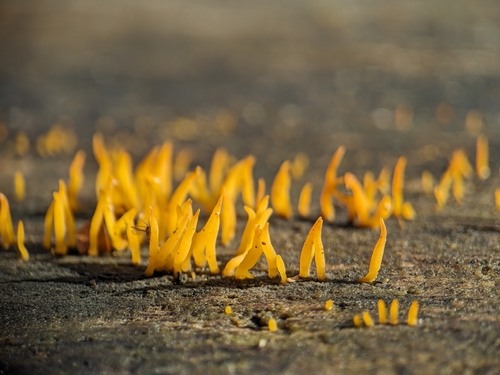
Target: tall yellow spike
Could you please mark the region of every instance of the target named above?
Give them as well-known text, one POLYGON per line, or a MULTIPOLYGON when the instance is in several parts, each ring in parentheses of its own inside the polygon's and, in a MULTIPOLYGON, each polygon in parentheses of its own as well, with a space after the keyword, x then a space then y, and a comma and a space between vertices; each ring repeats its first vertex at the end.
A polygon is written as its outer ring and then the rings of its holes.
POLYGON ((183 264, 190 255, 190 251, 193 237, 196 232, 196 228, 200 212, 200 209, 198 209, 187 225, 185 234, 182 239, 176 254, 174 256, 174 276, 178 276, 176 275, 183 270, 183 264))
POLYGON ((54 204, 54 221, 55 243, 55 253, 58 255, 67 255, 67 247, 65 239, 67 229, 65 219, 65 213, 63 199, 61 196, 61 192, 53 192, 54 204))
POLYGON ((476 174, 480 179, 485 180, 490 176, 491 172, 489 165, 489 157, 488 140, 485 135, 482 134, 477 137, 476 156, 476 174))
POLYGON ((315 257, 318 274, 318 278, 324 279, 325 276, 324 271, 324 253, 321 259, 321 253, 323 253, 323 247, 321 242, 319 242, 321 239, 321 232, 323 220, 322 217, 319 217, 314 224, 308 234, 305 241, 301 252, 300 259, 300 267, 299 277, 304 278, 308 278, 310 275, 310 268, 312 261, 313 257, 315 257))
POLYGON ((12 243, 13 245, 16 241, 11 216, 9 202, 4 194, 0 193, 0 233, 2 237, 3 248, 9 248, 12 243))
POLYGON ((24 244, 25 238, 24 226, 22 220, 19 220, 18 224, 17 237, 17 242, 19 251, 21 255, 22 260, 27 261, 29 260, 29 254, 24 244))
POLYGON ((373 251, 371 259, 369 268, 369 272, 363 277, 357 280, 358 282, 365 283, 369 283, 373 282, 377 278, 379 270, 380 270, 383 256, 387 237, 387 232, 385 224, 383 219, 381 217, 380 222, 381 233, 373 251))
POLYGON ((345 153, 345 146, 340 146, 333 155, 325 175, 325 180, 320 199, 321 214, 326 221, 333 222, 335 219, 335 211, 332 200, 332 196, 336 191, 337 185, 341 183, 341 179, 337 179, 337 170, 342 160, 345 153))
POLYGON ((393 210, 393 215, 398 218, 402 216, 403 195, 404 181, 404 174, 407 162, 407 157, 401 156, 398 160, 396 164, 394 172, 392 188, 393 210))
POLYGON ((75 155, 69 169, 68 194, 68 198, 70 207, 73 213, 74 212, 78 211, 79 207, 78 195, 83 185, 84 180, 83 167, 85 163, 86 157, 86 153, 80 149, 75 155))
POLYGON ((306 183, 301 190, 299 198, 298 209, 299 216, 302 218, 306 218, 309 216, 310 212, 310 208, 312 189, 312 184, 310 183, 306 183))

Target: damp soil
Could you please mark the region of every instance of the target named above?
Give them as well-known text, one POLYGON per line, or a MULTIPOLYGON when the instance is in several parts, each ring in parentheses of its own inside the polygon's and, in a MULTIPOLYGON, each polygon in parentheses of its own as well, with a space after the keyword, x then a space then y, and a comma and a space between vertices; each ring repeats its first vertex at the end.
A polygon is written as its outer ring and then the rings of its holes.
MULTIPOLYGON (((142 266, 131 267, 129 252, 90 257, 74 253, 58 258, 41 247, 44 215, 59 178, 66 179, 71 157, 41 159, 33 151, 23 158, 14 155, 12 142, 0 145, 0 190, 9 197, 14 221, 24 220, 30 260, 23 263, 14 249, 0 251, 0 374, 120 374, 124 373, 213 374, 302 374, 306 373, 365 374, 498 374, 500 370, 500 215, 494 205, 494 190, 500 186, 499 66, 495 49, 499 19, 496 2, 485 2, 481 9, 466 2, 424 2, 417 8, 385 1, 379 5, 293 2, 291 7, 245 2, 239 7, 214 1, 187 6, 176 2, 138 7, 130 0, 114 7, 73 1, 65 8, 42 2, 30 9, 4 2, 1 23, 2 49, 9 52, 1 64, 0 117, 13 133, 23 128, 33 141, 60 117, 78 130, 79 146, 88 152, 81 211, 76 218, 79 226, 92 215, 95 200, 93 184, 97 167, 90 150, 90 136, 95 130, 94 123, 103 116, 115 118, 114 132, 134 132, 134 119, 146 115, 158 127, 181 116, 202 123, 223 108, 238 118, 233 129, 219 133, 208 125, 188 138, 168 132, 176 150, 189 146, 194 152, 194 162, 207 170, 212 152, 222 145, 239 159, 252 152, 256 157, 255 176, 265 178, 268 188, 281 162, 304 151, 312 161, 302 180, 292 184, 292 200, 296 203, 301 186, 308 181, 314 184, 311 220, 270 218, 271 242, 286 264, 288 276, 297 276, 301 246, 319 211, 318 198, 328 161, 340 144, 348 150, 338 172, 350 171, 361 177, 368 169, 377 174, 384 165, 393 168, 399 156, 408 156, 405 195, 417 212, 416 220, 399 223, 394 217, 387 221, 388 238, 381 271, 374 284, 355 283, 365 273, 380 231, 349 226, 344 208, 338 205, 336 222, 323 225, 328 280, 316 281, 314 266, 311 279, 282 284, 267 277, 265 259, 254 268, 254 280, 238 281, 211 275, 203 268, 176 280, 170 275, 158 274, 146 279, 147 248, 142 249, 142 266), (451 199, 442 211, 436 212, 434 198, 424 194, 419 178, 426 168, 436 177, 445 171, 451 151, 462 147, 474 161, 475 136, 463 126, 469 109, 481 112, 483 129, 490 139, 492 176, 486 181, 468 180, 462 205, 451 199), (382 299, 387 303, 399 299, 399 324, 354 328, 352 317, 366 311, 377 321, 377 300, 382 299), (25 171, 28 199, 20 203, 13 202, 12 177, 17 168, 25 171), (398 129, 393 122, 394 109, 402 103, 412 109, 412 120, 398 129), (436 106, 444 102, 454 109, 454 117, 445 124, 435 119, 436 106), (409 305, 416 299, 420 305, 418 326, 405 325, 409 305), (266 325, 271 317, 277 320, 279 330, 270 333, 266 325), (330 312, 322 308, 330 298, 335 305, 330 312), (222 28, 216 19, 233 19, 222 28), (161 10, 170 22, 158 22, 161 10), (230 316, 223 313, 226 306, 233 308, 230 316)), ((138 143, 129 145, 135 161, 162 138, 150 131, 133 135, 138 143)), ((221 268, 231 258, 243 229, 245 213, 240 205, 236 239, 227 248, 218 244, 217 255, 221 268)))

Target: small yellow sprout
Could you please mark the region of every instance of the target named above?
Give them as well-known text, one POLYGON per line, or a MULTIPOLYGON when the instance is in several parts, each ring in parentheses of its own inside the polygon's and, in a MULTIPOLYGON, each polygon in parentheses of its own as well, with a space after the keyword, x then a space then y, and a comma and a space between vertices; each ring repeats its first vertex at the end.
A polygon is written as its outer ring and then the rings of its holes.
POLYGON ((150 236, 149 247, 149 257, 148 264, 147 268, 145 272, 145 276, 149 277, 153 275, 159 251, 158 243, 159 235, 158 223, 156 218, 152 207, 150 207, 150 218, 149 222, 151 232, 150 236))
POLYGON ((58 255, 67 255, 67 247, 65 239, 67 228, 65 220, 65 212, 63 199, 61 192, 53 192, 54 206, 54 221, 55 243, 55 253, 58 255))
POLYGON ((214 152, 212 157, 210 170, 209 177, 209 183, 210 189, 213 194, 217 194, 220 193, 225 174, 229 168, 230 164, 230 157, 226 150, 219 148, 214 152))
POLYGON ((366 327, 372 327, 374 324, 374 322, 371 316, 368 312, 363 312, 362 317, 363 317, 363 321, 366 327))
POLYGON ((344 177, 344 181, 347 189, 351 190, 353 194, 354 209, 356 213, 358 220, 360 226, 364 226, 369 220, 369 203, 366 196, 363 188, 359 181, 354 174, 347 172, 344 177))
POLYGON ((268 327, 270 332, 273 332, 277 331, 278 328, 276 320, 274 318, 270 318, 268 323, 268 327))
POLYGON ((405 220, 414 220, 415 216, 416 218, 416 213, 413 207, 409 201, 403 203, 401 212, 402 216, 405 220))
POLYGON ((486 180, 490 176, 491 172, 489 165, 489 158, 488 141, 487 137, 481 134, 477 137, 476 156, 476 173, 478 177, 482 180, 486 180))
POLYGON ((223 189, 222 194, 224 201, 221 212, 221 241, 222 245, 226 245, 233 239, 235 235, 236 225, 236 212, 235 203, 233 199, 231 199, 231 195, 226 193, 225 189, 223 189))
POLYGON ((134 218, 137 213, 137 209, 133 208, 123 215, 125 217, 124 220, 127 226, 126 231, 128 245, 131 251, 131 261, 132 265, 136 266, 140 265, 141 258, 140 249, 140 243, 139 239, 134 231, 134 218))
POLYGON ((500 188, 497 188, 495 191, 495 201, 497 209, 500 210, 500 188))
POLYGON ((448 169, 442 176, 440 182, 434 189, 434 193, 437 203, 436 210, 441 210, 446 203, 449 197, 449 191, 451 187, 452 181, 452 171, 448 169))
POLYGON ((292 164, 291 165, 291 172, 292 178, 296 181, 301 179, 305 171, 309 165, 309 158, 307 154, 300 152, 302 153, 297 154, 294 159, 292 164))
POLYGON ((362 322, 359 316, 360 315, 355 315, 353 318, 353 323, 355 327, 360 327, 362 326, 362 322))
MULTIPOLYGON (((98 256, 99 252, 99 233, 101 229, 104 217, 104 210, 106 203, 106 199, 104 191, 101 191, 99 195, 98 201, 93 215, 91 219, 89 233, 89 241, 88 256, 98 256)), ((50 206, 49 209, 50 212, 50 206)))
POLYGON ((80 191, 84 181, 83 167, 85 163, 86 157, 86 153, 80 149, 75 155, 69 169, 68 195, 69 205, 73 213, 79 209, 78 195, 80 191))
POLYGON ((432 195, 434 191, 434 178, 432 174, 432 173, 427 170, 426 170, 424 171, 423 171, 421 179, 422 179, 422 185, 424 192, 428 195, 432 195))
POLYGON ((324 309, 327 311, 331 311, 333 307, 333 301, 331 300, 327 300, 325 304, 324 309))
POLYGON ((15 198, 17 202, 20 202, 24 200, 25 196, 25 181, 24 176, 21 171, 16 171, 14 177, 14 184, 15 198))
POLYGON ((276 175, 271 188, 271 203, 274 209, 277 216, 283 217, 287 219, 290 219, 293 213, 292 206, 290 200, 290 188, 291 184, 290 177, 290 161, 284 161, 276 175))
POLYGON ((231 307, 229 306, 225 306, 224 313, 227 315, 233 314, 231 313, 233 312, 231 307))
MULTIPOLYGON (((394 171, 392 189, 392 211, 393 216, 399 218, 403 217, 403 208, 404 200, 403 196, 404 182, 404 175, 407 162, 406 157, 402 156, 398 159, 394 171)), ((408 215, 409 218, 412 218, 411 215, 408 215)))
POLYGON ((381 299, 379 299, 377 304, 378 308, 379 322, 379 324, 387 324, 387 312, 385 302, 381 299))
POLYGON ((69 203, 68 198, 66 185, 63 180, 59 180, 59 191, 63 206, 64 210, 64 219, 68 236, 67 239, 67 246, 73 248, 76 246, 76 231, 74 219, 69 203))
POLYGON ((387 236, 387 232, 385 224, 383 219, 380 219, 380 223, 381 233, 379 238, 374 248, 371 259, 369 268, 369 272, 362 278, 358 279, 358 282, 366 283, 370 283, 376 280, 379 270, 380 270, 386 242, 387 236))
POLYGON ((398 300, 396 299, 394 299, 391 304, 390 307, 390 324, 393 325, 397 325, 398 323, 398 308, 399 310, 398 300))
POLYGON ((13 245, 16 241, 11 216, 9 202, 4 194, 0 193, 0 233, 2 237, 2 243, 4 248, 8 249, 12 243, 13 245))
MULTIPOLYGON (((158 180, 160 186, 162 198, 167 201, 172 193, 172 163, 173 145, 171 141, 165 141, 161 146, 156 157, 155 161, 152 166, 151 170, 151 174, 154 178, 158 180)), ((164 202, 157 202, 160 204, 164 204, 164 202)), ((163 205, 160 207, 164 207, 163 205)))
POLYGON ((301 218, 306 218, 309 216, 310 212, 310 208, 312 189, 312 184, 310 183, 306 183, 303 187, 300 193, 298 207, 298 212, 301 218))
POLYGON ((408 315, 407 324, 410 326, 416 326, 418 323, 418 312, 419 306, 418 301, 413 301, 409 308, 408 315))
POLYGON ((299 277, 304 278, 308 278, 310 275, 310 267, 314 256, 317 272, 318 280, 322 281, 326 279, 324 250, 321 238, 321 236, 323 221, 322 217, 319 217, 309 232, 302 249, 300 259, 300 270, 299 277))
POLYGON ((25 239, 25 235, 23 222, 20 219, 18 223, 17 238, 17 242, 19 251, 21 255, 22 260, 27 261, 29 260, 29 254, 26 248, 24 243, 25 239))
POLYGON ((325 176, 325 180, 320 199, 321 214, 324 219, 332 223, 335 219, 335 211, 332 200, 332 196, 336 193, 337 187, 341 182, 342 184, 342 179, 337 178, 337 170, 343 157, 345 153, 345 146, 340 146, 336 151, 333 156, 327 169, 325 176))

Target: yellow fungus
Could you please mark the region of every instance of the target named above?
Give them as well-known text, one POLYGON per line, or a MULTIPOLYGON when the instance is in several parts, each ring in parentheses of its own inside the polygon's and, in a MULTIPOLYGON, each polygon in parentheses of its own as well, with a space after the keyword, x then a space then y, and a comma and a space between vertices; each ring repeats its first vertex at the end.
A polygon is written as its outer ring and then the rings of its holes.
POLYGON ((404 175, 407 162, 406 157, 402 156, 398 159, 394 171, 392 189, 392 194, 393 216, 400 218, 402 215, 402 206, 404 202, 403 197, 404 179, 404 175))
POLYGON ((276 259, 276 266, 280 275, 281 279, 280 283, 281 282, 283 284, 287 282, 287 278, 285 266, 284 262, 281 256, 277 254, 276 259))
POLYGON ((160 271, 173 271, 174 267, 174 257, 178 250, 181 243, 183 237, 186 231, 186 227, 190 219, 189 215, 184 215, 178 224, 177 228, 174 232, 160 247, 157 262, 156 260, 155 270, 160 271))
POLYGON ((246 251, 245 253, 238 255, 237 255, 228 261, 222 272, 222 276, 225 277, 229 277, 234 275, 236 269, 241 263, 247 254, 246 251))
POLYGON ((416 326, 418 323, 418 312, 419 306, 418 301, 413 301, 409 308, 408 315, 407 324, 410 326, 416 326))
POLYGON ((131 156, 126 152, 122 150, 119 150, 116 155, 113 173, 116 178, 118 185, 118 191, 120 198, 120 202, 113 202, 120 210, 127 211, 133 207, 138 207, 138 198, 136 189, 133 181, 132 164, 131 156), (121 204, 124 207, 120 207, 121 204))
POLYGON ((194 234, 196 233, 196 228, 200 212, 199 208, 188 223, 186 228, 186 232, 183 237, 179 246, 179 248, 174 256, 174 277, 182 270, 183 263, 188 259, 189 259, 191 246, 194 234))
POLYGON ((197 176, 201 173, 201 167, 196 167, 194 171, 188 174, 184 179, 178 186, 173 193, 168 203, 167 230, 167 235, 171 235, 176 228, 177 218, 177 206, 181 206, 186 198, 192 184, 195 180, 197 176))
POLYGON ((331 300, 327 300, 324 306, 324 309, 327 311, 331 311, 333 308, 333 301, 331 300))
POLYGON ((290 161, 284 161, 276 175, 271 188, 271 203, 275 212, 277 216, 283 217, 287 219, 290 219, 293 213, 292 206, 290 200, 290 188, 291 184, 290 175, 290 161))
POLYGON ((193 255, 195 260, 195 264, 200 267, 204 265, 205 258, 208 263, 211 274, 216 274, 220 273, 216 258, 216 244, 220 223, 220 214, 223 201, 223 197, 221 196, 218 201, 205 225, 202 229, 196 236, 195 242, 193 246, 193 255), (205 248, 205 254, 202 253, 205 248))
POLYGON ((64 219, 66 227, 67 235, 68 235, 67 240, 67 246, 72 247, 72 248, 76 246, 76 231, 75 227, 74 218, 68 202, 67 190, 66 185, 63 180, 59 180, 59 191, 63 206, 64 212, 64 219))
POLYGON ((299 198, 298 208, 298 212, 301 218, 306 218, 309 216, 310 212, 310 206, 312 190, 312 184, 310 183, 306 183, 301 190, 299 198))
POLYGON ((364 323, 366 327, 372 327, 374 324, 374 322, 371 316, 368 312, 363 312, 362 316, 363 320, 364 323))
POLYGON ((99 169, 97 173, 95 187, 96 192, 96 196, 99 196, 99 191, 107 189, 112 170, 112 164, 111 159, 107 150, 106 149, 102 135, 100 133, 96 133, 93 137, 92 142, 94 155, 99 165, 99 169))
POLYGON ((297 154, 294 159, 291 165, 291 169, 290 171, 293 179, 297 181, 301 179, 305 171, 309 165, 309 158, 307 154, 300 152, 302 153, 297 154))
POLYGON ((355 327, 360 327, 362 326, 362 322, 359 316, 360 315, 355 315, 353 318, 353 323, 355 327))
POLYGON ((497 188, 495 191, 495 201, 497 209, 500 210, 500 188, 497 188))
POLYGON ((14 177, 14 186, 15 198, 17 202, 20 202, 24 200, 25 196, 25 181, 24 176, 21 171, 16 171, 14 177))
POLYGON ((65 239, 66 234, 67 230, 65 219, 65 212, 63 199, 61 192, 53 192, 54 204, 54 222, 55 244, 55 253, 58 255, 67 255, 67 247, 65 239))
POLYGON ((8 249, 12 243, 13 245, 16 241, 11 216, 9 202, 4 194, 0 193, 0 233, 2 237, 2 243, 4 248, 8 249))
POLYGON ((73 212, 77 211, 79 207, 78 195, 80 191, 84 181, 83 167, 85 163, 86 155, 85 151, 79 150, 75 155, 69 169, 68 196, 69 203, 70 207, 73 212))
POLYGON ((20 219, 18 223, 17 234, 17 242, 19 251, 21 255, 22 260, 26 261, 29 260, 29 254, 26 248, 24 243, 25 239, 25 235, 23 222, 20 219))
POLYGON ((178 181, 182 180, 185 176, 188 170, 193 159, 193 150, 189 148, 185 148, 180 150, 175 158, 173 165, 173 175, 175 180, 178 181))
POLYGON ((300 257, 300 267, 299 277, 304 278, 308 278, 310 275, 310 266, 314 255, 317 271, 318 280, 326 280, 324 250, 321 238, 322 227, 323 221, 322 217, 319 217, 311 229, 304 243, 300 257))
POLYGON ((274 318, 270 318, 268 323, 268 327, 270 332, 273 332, 277 331, 278 328, 276 320, 274 318))
POLYGON ((401 210, 402 217, 406 220, 414 220, 415 216, 416 218, 416 213, 413 207, 410 202, 404 202, 402 206, 402 212, 401 210))
POLYGON ((91 219, 89 233, 89 241, 88 256, 97 256, 99 253, 99 235, 103 221, 104 217, 104 206, 106 203, 105 199, 105 194, 102 190, 99 195, 98 201, 93 215, 91 219))
POLYGON ((253 168, 255 164, 256 160, 253 155, 248 155, 243 161, 243 167, 241 171, 240 178, 240 187, 242 194, 242 199, 244 204, 250 207, 255 207, 255 189, 253 175, 253 168))
POLYGON ((223 189, 222 194, 224 201, 221 212, 221 241, 222 245, 226 245, 233 239, 235 235, 236 225, 236 210, 234 201, 228 193, 227 195, 225 189, 223 189))
MULTIPOLYGON (((286 273, 284 264, 281 259, 282 264, 278 266, 278 257, 274 248, 271 242, 269 230, 269 224, 270 223, 266 222, 263 227, 261 240, 261 244, 264 255, 265 255, 268 267, 268 277, 273 278, 280 274, 282 279, 286 279, 286 273), (282 267, 280 271, 281 265, 282 267)), ((256 225, 263 225, 260 222, 256 225)))
POLYGON ((489 158, 488 141, 487 137, 481 134, 477 137, 476 154, 476 173, 478 177, 482 180, 486 180, 490 176, 491 172, 489 165, 489 158))
POLYGON ((256 207, 258 207, 263 199, 265 195, 266 185, 265 181, 263 178, 259 178, 258 181, 258 186, 256 198, 256 207))
POLYGON ((378 308, 379 324, 386 324, 387 322, 387 312, 385 302, 381 299, 379 299, 377 304, 378 308))
POLYGON ((379 270, 380 270, 386 242, 387 236, 387 232, 385 224, 383 219, 380 219, 380 225, 381 233, 379 238, 374 248, 371 259, 368 273, 363 277, 357 280, 359 282, 366 283, 370 283, 376 280, 379 270))
POLYGON ((137 211, 134 207, 125 214, 126 218, 124 219, 127 226, 126 231, 128 245, 131 251, 131 261, 132 265, 136 266, 140 265, 141 259, 140 248, 140 244, 139 240, 136 235, 133 231, 134 223, 134 218, 136 215, 137 211))
POLYGON ((340 146, 333 155, 325 174, 325 180, 320 199, 321 214, 326 221, 333 222, 335 219, 335 212, 332 200, 332 195, 334 195, 336 191, 336 187, 343 181, 337 178, 337 170, 343 157, 345 153, 345 146, 340 146))
POLYGON ((268 208, 269 197, 267 195, 261 202, 255 213, 250 207, 246 206, 243 209, 247 212, 248 218, 246 225, 244 229, 240 243, 236 252, 236 256, 237 255, 241 254, 248 250, 252 243, 255 229, 256 225, 263 227, 268 220, 271 215, 273 211, 271 208, 268 208))
POLYGON ((438 185, 434 189, 434 194, 437 202, 436 209, 439 210, 443 208, 447 201, 449 196, 449 192, 452 182, 452 172, 448 169, 442 176, 440 181, 438 185))
POLYGON ((210 189, 212 193, 216 194, 220 193, 222 184, 224 179, 224 176, 229 168, 230 162, 230 157, 226 150, 219 148, 214 152, 212 157, 210 170, 209 177, 209 183, 210 189))
POLYGON ((46 213, 44 221, 44 230, 43 247, 48 250, 50 250, 51 246, 51 237, 53 228, 54 208, 54 202, 52 201, 46 213))
POLYGON ((233 314, 231 313, 233 312, 231 307, 229 306, 225 306, 224 313, 227 315, 233 314))
POLYGON ((25 156, 29 151, 30 147, 30 141, 26 134, 22 131, 17 134, 15 141, 15 148, 17 155, 21 156, 25 156))
POLYGON ((347 189, 351 190, 353 194, 353 199, 354 207, 358 220, 358 224, 363 227, 369 220, 369 203, 364 192, 363 188, 358 180, 353 174, 348 172, 344 177, 344 181, 347 189))
POLYGON ((397 325, 398 323, 398 307, 399 307, 397 298, 396 300, 395 298, 391 303, 390 308, 390 324, 393 325, 397 325))
POLYGON ((434 179, 432 173, 426 170, 422 173, 421 181, 422 179, 422 185, 424 192, 428 195, 432 195, 434 190, 434 179))
POLYGON ((156 261, 158 257, 159 250, 158 243, 158 233, 159 235, 158 223, 154 214, 153 208, 149 206, 150 214, 149 224, 151 227, 151 234, 149 244, 149 254, 148 265, 145 271, 145 276, 149 277, 153 275, 155 268, 156 261))
POLYGON ((258 261, 263 251, 261 243, 262 229, 256 225, 253 240, 253 242, 249 250, 247 251, 245 256, 242 261, 236 269, 234 275, 236 279, 251 279, 255 277, 252 274, 248 272, 258 261))

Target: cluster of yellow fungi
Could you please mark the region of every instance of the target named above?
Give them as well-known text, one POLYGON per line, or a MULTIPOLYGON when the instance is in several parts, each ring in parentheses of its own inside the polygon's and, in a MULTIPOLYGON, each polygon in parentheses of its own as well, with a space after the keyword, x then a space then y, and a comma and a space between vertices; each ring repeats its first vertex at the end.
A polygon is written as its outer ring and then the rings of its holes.
MULTIPOLYGON (((399 325, 399 303, 397 299, 394 299, 391 303, 389 310, 389 321, 387 318, 387 310, 385 302, 382 300, 378 300, 377 306, 378 308, 378 316, 379 318, 378 323, 383 325, 387 324, 394 325, 399 325)), ((362 327, 363 325, 367 327, 371 327, 375 325, 375 323, 369 312, 363 312, 361 316, 357 315, 353 316, 353 325, 356 327, 362 327)), ((409 308, 406 322, 408 326, 416 326, 418 323, 418 314, 419 306, 418 301, 413 301, 409 308)))
POLYGON ((29 254, 25 246, 25 234, 23 221, 19 220, 18 224, 17 237, 17 241, 14 232, 9 203, 7 198, 4 194, 0 193, 0 235, 2 239, 2 245, 4 249, 8 249, 11 245, 17 242, 19 252, 22 260, 26 261, 29 260, 29 254))
MULTIPOLYGON (((462 203, 465 191, 464 179, 470 180, 474 173, 473 167, 463 149, 457 149, 452 154, 448 167, 441 177, 438 184, 434 187, 434 179, 432 175, 429 171, 422 172, 422 185, 425 192, 429 195, 433 193, 437 202, 436 206, 436 210, 442 210, 450 196, 450 189, 457 203, 462 203)), ((488 139, 481 133, 476 140, 476 176, 481 180, 485 180, 490 176, 491 172, 489 165, 489 154, 488 139)), ((500 190, 495 191, 495 203, 500 210, 500 190)))

